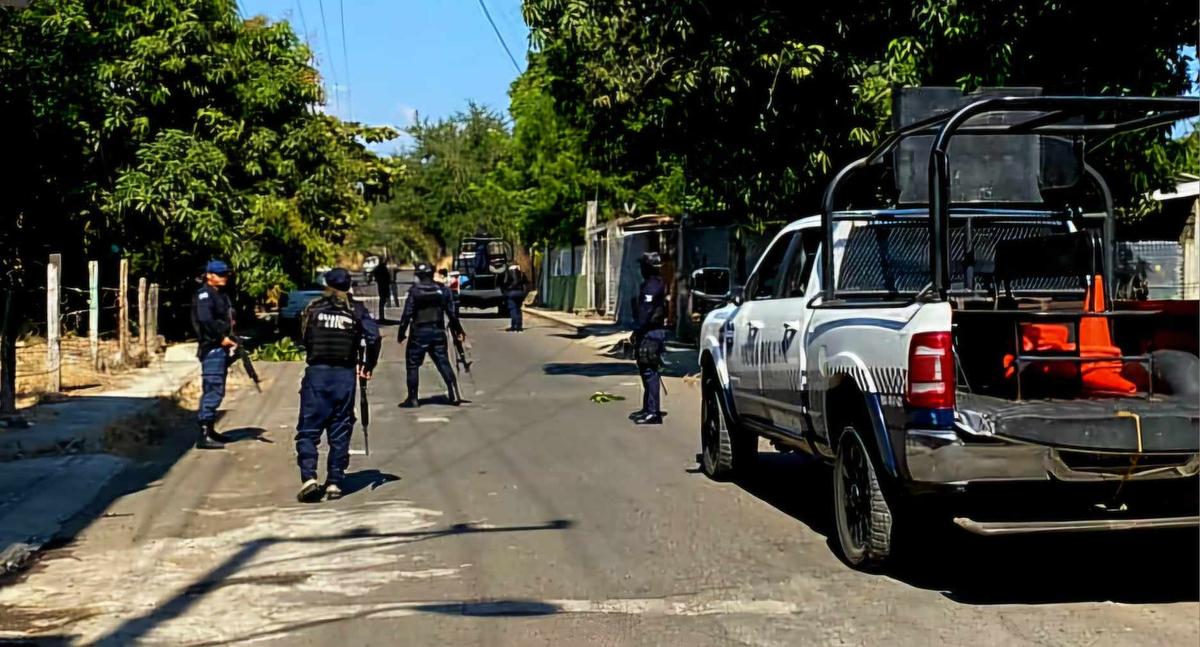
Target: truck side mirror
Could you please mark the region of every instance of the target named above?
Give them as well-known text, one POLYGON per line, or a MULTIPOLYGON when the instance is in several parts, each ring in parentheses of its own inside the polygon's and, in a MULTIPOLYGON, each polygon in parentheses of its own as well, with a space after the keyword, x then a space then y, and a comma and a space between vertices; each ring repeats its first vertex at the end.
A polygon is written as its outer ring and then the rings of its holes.
POLYGON ((727 296, 727 301, 736 306, 741 306, 744 300, 744 286, 736 286, 731 288, 727 296))

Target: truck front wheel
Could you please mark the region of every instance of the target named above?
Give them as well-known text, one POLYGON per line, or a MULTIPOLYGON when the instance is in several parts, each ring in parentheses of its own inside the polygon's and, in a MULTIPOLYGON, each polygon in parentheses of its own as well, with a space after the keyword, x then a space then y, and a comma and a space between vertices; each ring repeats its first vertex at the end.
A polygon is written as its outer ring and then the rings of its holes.
POLYGON ((721 385, 715 371, 705 367, 703 373, 702 386, 701 437, 701 468, 708 477, 717 480, 728 480, 737 475, 745 475, 757 454, 757 437, 753 434, 738 428, 722 398, 721 385))
POLYGON ((850 565, 860 568, 869 568, 881 566, 891 556, 893 535, 893 513, 886 499, 868 449, 854 426, 846 426, 839 439, 833 476, 833 489, 838 542, 842 555, 850 565))

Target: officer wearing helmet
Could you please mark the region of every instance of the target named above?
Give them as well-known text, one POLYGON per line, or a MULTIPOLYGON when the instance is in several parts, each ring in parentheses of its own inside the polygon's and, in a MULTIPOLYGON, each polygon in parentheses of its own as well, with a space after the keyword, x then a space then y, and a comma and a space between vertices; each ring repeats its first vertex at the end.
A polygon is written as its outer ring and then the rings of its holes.
POLYGON ((642 409, 631 414, 631 418, 637 425, 658 425, 662 423, 662 413, 660 404, 662 355, 665 348, 666 290, 661 275, 662 260, 658 253, 648 252, 638 260, 643 280, 633 306, 636 327, 631 337, 631 341, 643 387, 642 409))
POLYGON ((299 419, 295 440, 297 457, 302 485, 297 497, 302 502, 316 502, 322 498, 337 499, 342 495, 341 484, 349 464, 350 437, 356 420, 354 414, 357 378, 370 380, 380 353, 380 336, 378 326, 362 303, 354 300, 349 293, 352 284, 350 272, 336 267, 325 274, 326 294, 307 306, 301 319, 301 333, 306 349, 307 366, 301 386, 299 419), (326 483, 320 486, 317 479, 318 447, 322 433, 327 434, 329 446, 326 483))
POLYGON ((448 356, 445 330, 448 321, 451 332, 458 340, 464 340, 466 336, 457 315, 450 289, 434 281, 434 269, 429 263, 421 262, 415 266, 416 281, 408 291, 396 341, 404 342, 412 331, 406 350, 407 398, 399 406, 406 408, 418 407, 419 368, 428 354, 447 386, 449 403, 456 406, 462 403, 455 375, 448 356))

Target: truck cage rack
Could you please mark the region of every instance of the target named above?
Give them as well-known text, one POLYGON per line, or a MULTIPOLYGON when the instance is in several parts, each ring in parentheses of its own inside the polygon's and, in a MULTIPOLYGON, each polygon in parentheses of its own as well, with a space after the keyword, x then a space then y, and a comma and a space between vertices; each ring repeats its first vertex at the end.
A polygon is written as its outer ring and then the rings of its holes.
MULTIPOLYGON (((1096 188, 1105 206, 1102 214, 1077 214, 1035 209, 971 208, 955 207, 950 200, 950 167, 948 149, 953 136, 1042 135, 1081 139, 1088 136, 1101 136, 1090 148, 1094 148, 1118 135, 1162 126, 1200 115, 1200 98, 1182 97, 1011 96, 986 98, 894 130, 874 151, 842 168, 827 187, 822 200, 822 222, 824 237, 821 265, 826 285, 814 307, 840 307, 847 299, 878 298, 880 306, 906 306, 922 299, 946 300, 951 294, 950 221, 956 219, 970 220, 980 218, 1017 219, 1102 220, 1103 272, 1106 290, 1113 290, 1112 272, 1115 265, 1115 217, 1111 191, 1098 171, 1084 162, 1081 171, 1096 188), (894 293, 881 294, 840 291, 834 271, 834 222, 873 221, 898 218, 929 221, 929 283, 909 299, 894 293), (929 208, 836 211, 838 189, 853 173, 879 163, 906 138, 933 135, 929 156, 929 208), (1013 124, 971 124, 971 119, 988 113, 1037 112, 1013 124)), ((968 275, 967 295, 977 294, 968 275)))

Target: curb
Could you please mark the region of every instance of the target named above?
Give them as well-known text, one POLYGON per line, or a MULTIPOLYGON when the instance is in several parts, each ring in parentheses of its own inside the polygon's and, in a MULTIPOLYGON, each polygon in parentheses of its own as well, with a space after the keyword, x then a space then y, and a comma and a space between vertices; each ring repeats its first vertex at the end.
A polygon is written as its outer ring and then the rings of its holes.
POLYGON ((529 315, 546 320, 557 325, 577 331, 584 327, 584 324, 580 324, 574 321, 566 315, 555 312, 542 309, 525 306, 523 312, 529 315))

